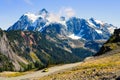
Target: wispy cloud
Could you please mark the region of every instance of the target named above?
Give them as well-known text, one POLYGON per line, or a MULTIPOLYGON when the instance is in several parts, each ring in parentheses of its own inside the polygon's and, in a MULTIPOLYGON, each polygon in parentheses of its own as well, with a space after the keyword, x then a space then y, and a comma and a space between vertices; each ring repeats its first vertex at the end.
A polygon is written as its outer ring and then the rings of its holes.
POLYGON ((73 8, 69 7, 64 7, 60 9, 59 13, 60 15, 64 15, 68 17, 71 17, 75 15, 75 10, 74 12, 73 8))
POLYGON ((75 11, 70 7, 62 7, 59 11, 59 12, 55 14, 56 13, 50 13, 49 16, 48 20, 52 22, 56 22, 60 21, 60 17, 63 16, 67 18, 69 18, 75 16, 75 11))
POLYGON ((29 5, 33 5, 32 1, 30 0, 24 0, 25 3, 29 5))
POLYGON ((71 17, 75 15, 75 11, 71 8, 67 8, 63 11, 66 13, 66 16, 71 17))

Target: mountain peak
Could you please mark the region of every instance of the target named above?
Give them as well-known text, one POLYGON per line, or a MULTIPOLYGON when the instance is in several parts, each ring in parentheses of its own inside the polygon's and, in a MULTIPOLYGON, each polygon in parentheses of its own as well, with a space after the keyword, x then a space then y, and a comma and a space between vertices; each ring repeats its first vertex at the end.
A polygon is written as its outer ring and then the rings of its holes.
POLYGON ((48 14, 48 11, 44 8, 40 10, 39 13, 40 15, 47 14, 48 14))
POLYGON ((104 23, 105 22, 92 18, 89 19, 89 20, 94 23, 96 24, 100 24, 103 25, 104 23))
POLYGON ((29 13, 25 13, 20 19, 20 20, 24 19, 31 20, 33 22, 35 22, 38 17, 39 16, 37 16, 34 14, 27 12, 29 13))
POLYGON ((92 17, 88 20, 92 21, 96 20, 92 17))

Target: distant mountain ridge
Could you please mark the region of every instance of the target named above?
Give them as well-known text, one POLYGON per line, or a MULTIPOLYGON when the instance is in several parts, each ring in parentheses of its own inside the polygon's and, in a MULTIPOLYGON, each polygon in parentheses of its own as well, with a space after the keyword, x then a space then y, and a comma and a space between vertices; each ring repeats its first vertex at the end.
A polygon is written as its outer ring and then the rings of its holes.
POLYGON ((74 37, 78 37, 76 38, 78 39, 82 38, 80 39, 91 40, 89 41, 94 40, 98 40, 105 39, 105 40, 109 39, 110 36, 113 32, 116 27, 111 24, 105 23, 101 21, 97 20, 93 18, 87 19, 83 19, 75 17, 71 17, 67 19, 65 18, 67 17, 61 16, 57 16, 57 17, 53 15, 54 14, 48 12, 46 9, 41 9, 43 10, 40 10, 38 14, 27 13, 21 16, 21 18, 14 24, 10 27, 9 26, 8 31, 13 30, 22 30, 26 31, 24 30, 33 31, 40 31, 42 34, 42 30, 43 31, 50 25, 54 24, 58 24, 63 26, 61 30, 63 30, 60 32, 65 32, 62 34, 73 39, 77 39, 74 37))

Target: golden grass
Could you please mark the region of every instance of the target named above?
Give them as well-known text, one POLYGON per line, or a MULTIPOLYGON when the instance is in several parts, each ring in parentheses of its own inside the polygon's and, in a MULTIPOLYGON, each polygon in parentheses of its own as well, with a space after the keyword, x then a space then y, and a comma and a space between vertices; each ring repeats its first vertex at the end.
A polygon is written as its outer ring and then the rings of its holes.
POLYGON ((32 73, 37 70, 35 69, 32 70, 24 72, 15 72, 5 71, 0 73, 0 77, 15 77, 24 75, 32 73))
POLYGON ((14 77, 19 76, 27 74, 23 72, 2 72, 1 74, 0 72, 0 76, 3 77, 14 77))
POLYGON ((110 55, 106 57, 102 57, 97 59, 98 58, 96 58, 92 60, 88 60, 85 62, 84 62, 78 66, 69 70, 67 70, 63 72, 58 73, 54 73, 54 74, 43 77, 38 80, 53 80, 51 79, 60 80, 66 80, 64 79, 69 80, 69 79, 72 80, 76 79, 81 80, 87 79, 92 80, 97 80, 103 77, 110 77, 114 74, 113 73, 119 72, 117 71, 120 71, 120 53, 115 54, 111 55, 110 55))
POLYGON ((112 49, 117 49, 115 48, 120 47, 115 43, 108 43, 103 46, 108 46, 112 49))

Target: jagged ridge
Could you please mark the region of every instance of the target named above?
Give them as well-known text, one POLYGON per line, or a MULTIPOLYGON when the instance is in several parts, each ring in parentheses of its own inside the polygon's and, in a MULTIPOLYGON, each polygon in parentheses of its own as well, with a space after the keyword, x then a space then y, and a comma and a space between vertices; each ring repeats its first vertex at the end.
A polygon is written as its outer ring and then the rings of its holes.
POLYGON ((74 37, 69 36, 71 35, 75 34, 73 35, 80 37, 78 38, 82 38, 86 40, 98 40, 105 39, 105 40, 109 39, 110 36, 113 32, 115 28, 116 27, 110 24, 106 23, 105 23, 102 21, 97 20, 93 18, 91 18, 87 20, 88 19, 83 19, 75 17, 73 17, 66 19, 65 17, 61 16, 56 16, 50 13, 45 9, 43 9, 39 11, 39 14, 35 14, 29 13, 24 14, 15 24, 12 25, 14 26, 9 27, 8 31, 13 30, 24 30, 35 31, 39 31, 41 32, 45 30, 43 29, 45 29, 50 25, 55 23, 55 24, 57 23, 64 26, 64 28, 62 29, 65 33, 63 34, 69 37, 74 39, 74 37))

